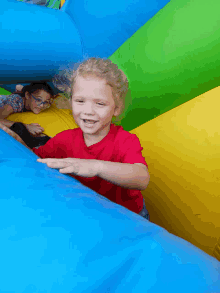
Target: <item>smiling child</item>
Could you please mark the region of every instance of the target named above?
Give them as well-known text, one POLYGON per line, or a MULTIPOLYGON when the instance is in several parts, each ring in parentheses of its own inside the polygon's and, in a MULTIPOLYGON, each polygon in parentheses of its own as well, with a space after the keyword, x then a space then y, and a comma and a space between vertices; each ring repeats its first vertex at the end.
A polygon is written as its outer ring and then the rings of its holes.
POLYGON ((38 148, 33 148, 34 153, 39 156, 38 162, 46 163, 48 167, 58 169, 62 173, 67 173, 74 177, 85 185, 114 202, 148 219, 149 215, 145 205, 143 197, 140 190, 146 189, 148 185, 150 177, 148 171, 148 167, 142 154, 142 148, 137 136, 126 131, 121 126, 117 126, 112 123, 112 118, 121 115, 124 109, 125 99, 128 89, 128 82, 124 73, 114 64, 109 59, 91 58, 82 63, 77 70, 72 72, 70 87, 69 91, 71 92, 73 117, 79 128, 64 131, 49 140, 45 145, 38 148))

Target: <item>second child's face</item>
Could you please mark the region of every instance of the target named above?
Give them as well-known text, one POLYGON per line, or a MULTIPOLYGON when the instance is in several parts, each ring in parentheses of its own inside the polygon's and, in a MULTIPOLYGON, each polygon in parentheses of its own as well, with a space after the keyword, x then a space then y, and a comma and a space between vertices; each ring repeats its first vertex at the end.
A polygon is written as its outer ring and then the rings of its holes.
POLYGON ((48 102, 48 104, 51 100, 51 95, 45 91, 43 90, 39 90, 31 94, 27 93, 27 96, 30 100, 30 109, 33 113, 38 114, 42 111, 46 109, 45 105, 41 103, 44 102, 48 102))
POLYGON ((112 94, 112 90, 110 86, 106 84, 104 80, 93 77, 89 77, 85 78, 81 77, 78 77, 75 83, 73 92, 72 101, 72 106, 73 116, 77 124, 82 130, 84 134, 92 135, 97 136, 107 135, 110 128, 111 121, 113 116, 117 114, 115 102, 112 94))

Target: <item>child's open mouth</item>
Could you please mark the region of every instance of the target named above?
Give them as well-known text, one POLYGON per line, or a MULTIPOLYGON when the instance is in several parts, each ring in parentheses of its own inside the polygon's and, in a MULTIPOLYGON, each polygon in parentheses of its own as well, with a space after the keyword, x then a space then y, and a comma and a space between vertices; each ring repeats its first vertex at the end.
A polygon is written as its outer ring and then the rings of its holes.
POLYGON ((83 122, 86 124, 92 125, 96 123, 98 121, 86 119, 83 119, 83 122))

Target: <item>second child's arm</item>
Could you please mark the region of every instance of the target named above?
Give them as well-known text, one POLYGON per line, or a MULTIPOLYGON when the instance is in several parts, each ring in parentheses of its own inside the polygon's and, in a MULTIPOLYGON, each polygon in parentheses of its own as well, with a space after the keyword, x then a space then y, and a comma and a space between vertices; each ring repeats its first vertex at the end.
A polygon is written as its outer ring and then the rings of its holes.
POLYGON ((33 150, 29 148, 20 137, 21 136, 19 136, 14 132, 11 130, 6 126, 0 122, 0 129, 1 129, 11 136, 19 142, 25 146, 30 150, 32 151, 33 150))
POLYGON ((13 121, 9 121, 5 119, 11 114, 15 112, 14 111, 12 107, 13 106, 8 105, 3 106, 5 107, 0 108, 0 122, 7 127, 10 128, 14 123, 13 121))
MULTIPOLYGON (((16 122, 7 120, 5 119, 10 115, 14 113, 14 110, 11 105, 6 104, 5 106, 4 104, 4 106, 0 108, 0 122, 7 127, 9 128, 16 122)), ((16 93, 20 93, 22 90, 23 86, 21 85, 16 85, 16 93)))
POLYGON ((73 158, 58 159, 48 158, 46 159, 38 159, 37 161, 42 163, 46 163, 48 167, 58 169, 62 173, 66 173, 73 174, 78 176, 87 177, 92 177, 97 176, 119 186, 125 188, 132 189, 145 190, 149 182, 150 177, 147 168, 144 164, 132 164, 94 160, 73 158))
MULTIPOLYGON (((10 114, 14 113, 12 106, 8 105, 3 106, 5 107, 0 108, 0 122, 7 127, 9 128, 16 122, 7 120, 6 119, 10 114)), ((41 134, 44 130, 38 123, 33 123, 29 124, 24 124, 29 132, 33 135, 37 135, 41 134)))

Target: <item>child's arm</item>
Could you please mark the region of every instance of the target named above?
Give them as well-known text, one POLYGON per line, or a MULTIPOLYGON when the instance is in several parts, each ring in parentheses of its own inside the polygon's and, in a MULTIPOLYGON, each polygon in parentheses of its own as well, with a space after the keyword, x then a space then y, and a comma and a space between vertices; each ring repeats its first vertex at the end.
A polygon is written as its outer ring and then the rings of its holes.
POLYGON ((111 182, 112 183, 120 186, 124 188, 133 189, 144 190, 147 188, 150 178, 150 176, 146 166, 143 164, 132 164, 102 161, 96 161, 100 163, 99 164, 97 176, 101 177, 101 178, 111 182))
POLYGON ((86 177, 92 177, 97 176, 121 187, 131 189, 145 190, 149 182, 150 177, 147 168, 144 164, 131 164, 114 162, 110 162, 98 160, 80 159, 73 158, 59 159, 47 158, 49 159, 37 159, 38 162, 46 163, 48 167, 58 169, 62 173, 73 173, 74 175, 86 177))
MULTIPOLYGON (((16 122, 7 120, 6 119, 10 114, 14 113, 14 111, 11 105, 5 105, 4 107, 0 108, 0 122, 7 127, 9 128, 16 122)), ((44 130, 38 123, 33 123, 29 124, 24 124, 28 130, 32 135, 37 135, 41 134, 44 130)))
POLYGON ((8 105, 4 105, 6 106, 0 108, 0 122, 4 125, 8 127, 11 127, 12 126, 14 122, 12 121, 6 120, 6 119, 10 114, 14 113, 14 111, 12 107, 13 106, 8 105))

